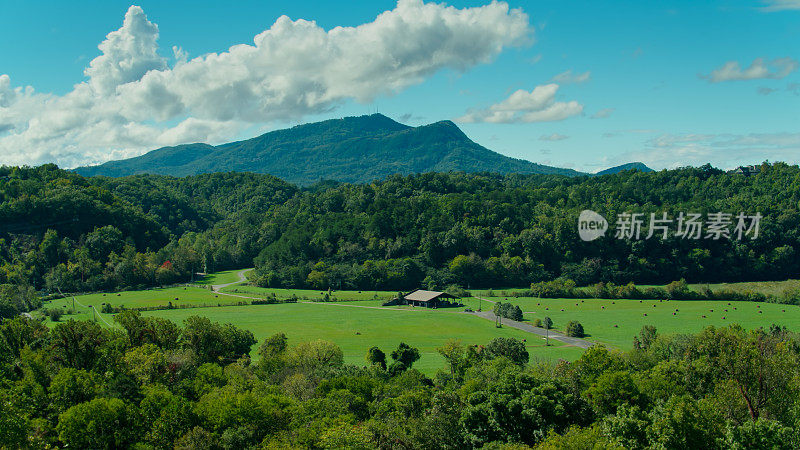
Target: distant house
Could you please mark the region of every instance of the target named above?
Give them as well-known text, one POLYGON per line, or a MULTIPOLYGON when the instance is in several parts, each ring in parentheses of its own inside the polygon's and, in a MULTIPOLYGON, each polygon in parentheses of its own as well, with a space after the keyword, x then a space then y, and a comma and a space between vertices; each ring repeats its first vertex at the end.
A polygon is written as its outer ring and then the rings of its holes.
POLYGON ((740 166, 737 168, 729 171, 728 173, 739 174, 746 176, 748 176, 760 173, 760 165, 749 165, 747 166, 740 166))
POLYGON ((404 299, 407 304, 414 306, 418 306, 432 308, 454 306, 454 302, 449 301, 452 299, 458 299, 455 296, 442 292, 423 290, 419 289, 404 295, 404 299))

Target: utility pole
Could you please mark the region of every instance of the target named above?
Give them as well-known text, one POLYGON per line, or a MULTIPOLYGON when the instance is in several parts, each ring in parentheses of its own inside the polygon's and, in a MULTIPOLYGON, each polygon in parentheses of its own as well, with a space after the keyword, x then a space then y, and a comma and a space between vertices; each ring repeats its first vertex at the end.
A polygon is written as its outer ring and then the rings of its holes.
POLYGON ((93 316, 93 321, 96 322, 97 322, 96 315, 96 310, 93 304, 91 307, 92 308, 93 316))

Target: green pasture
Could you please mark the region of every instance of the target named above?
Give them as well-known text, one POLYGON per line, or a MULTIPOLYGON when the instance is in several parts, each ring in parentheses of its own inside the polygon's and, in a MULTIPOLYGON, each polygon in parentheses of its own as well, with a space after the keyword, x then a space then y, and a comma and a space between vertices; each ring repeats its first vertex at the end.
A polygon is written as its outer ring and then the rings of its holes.
MULTIPOLYGON (((331 291, 336 302, 317 302, 326 292, 316 290, 263 288, 242 284, 231 285, 218 294, 200 285, 223 284, 239 281, 238 270, 210 274, 195 285, 114 293, 99 293, 76 296, 75 313, 62 319, 95 319, 91 306, 95 307, 101 323, 113 323, 113 315, 101 313, 104 302, 116 307, 163 307, 171 303, 177 309, 150 311, 144 314, 165 317, 180 323, 188 316, 201 315, 251 330, 259 340, 276 332, 285 332, 293 343, 316 339, 330 339, 341 347, 348 362, 360 364, 368 348, 376 344, 388 353, 402 341, 419 348, 422 354, 419 368, 431 374, 444 363, 435 349, 451 338, 461 339, 465 344, 486 344, 494 337, 505 336, 526 339, 532 359, 576 359, 581 353, 580 349, 562 345, 545 348, 537 336, 507 327, 498 330, 491 321, 462 314, 465 308, 491 310, 495 301, 507 301, 520 307, 528 321, 548 316, 554 321, 555 329, 562 329, 570 319, 580 321, 591 341, 622 349, 630 348, 634 337, 644 325, 655 325, 660 333, 695 333, 709 325, 722 326, 737 323, 749 329, 779 324, 800 331, 800 307, 767 303, 712 301, 689 301, 508 298, 487 296, 487 291, 472 291, 475 295, 488 299, 464 298, 462 307, 431 310, 406 306, 380 307, 383 301, 397 294, 390 291, 331 291), (278 298, 299 297, 300 304, 288 304, 233 306, 242 302, 249 303, 254 298, 270 297, 274 294, 278 298)), ((782 282, 707 285, 711 289, 750 290, 775 294, 800 285, 798 279, 782 282)), ((44 308, 73 309, 73 299, 69 297, 48 302, 44 308)), ((498 295, 504 289, 495 289, 493 294, 498 295)))
POLYGON ((589 340, 624 349, 631 348, 633 338, 644 325, 654 325, 660 333, 695 333, 710 325, 721 327, 736 323, 748 329, 753 329, 778 324, 795 331, 800 330, 800 307, 769 303, 722 301, 630 300, 509 298, 508 302, 520 306, 526 319, 530 321, 548 316, 553 320, 555 329, 562 329, 569 320, 577 320, 582 324, 589 340))
MULTIPOLYGON (((746 292, 758 292, 767 295, 772 295, 780 297, 786 290, 800 289, 800 280, 791 279, 782 281, 746 282, 726 283, 712 283, 688 284, 690 289, 696 291, 707 288, 715 292, 721 291, 746 292)), ((527 288, 497 288, 493 289, 471 290, 473 295, 492 298, 497 297, 502 297, 530 290, 527 288)), ((637 285, 640 289, 651 288, 663 288, 667 285, 637 285)), ((589 288, 584 287, 579 289, 585 290, 589 288)))
MULTIPOLYGON (((294 295, 301 299, 316 300, 323 298, 327 291, 320 290, 298 289, 266 288, 248 285, 234 285, 222 289, 221 292, 246 296, 261 297, 270 297, 274 294, 277 298, 282 299, 290 298, 294 295)), ((377 294, 380 301, 391 299, 397 295, 397 292, 387 291, 361 291, 339 290, 332 290, 331 293, 336 301, 352 301, 373 300, 377 294)))
POLYGON ((214 321, 233 324, 252 331, 259 341, 277 332, 284 332, 290 340, 290 344, 319 339, 331 340, 342 348, 347 363, 363 364, 367 350, 373 346, 378 346, 388 354, 403 341, 421 351, 421 360, 414 366, 429 374, 444 366, 444 361, 435 350, 449 339, 460 339, 465 344, 486 344, 492 339, 499 336, 525 339, 532 359, 577 359, 581 353, 581 349, 561 345, 546 347, 541 339, 529 333, 506 327, 499 329, 490 321, 451 310, 404 310, 362 307, 336 303, 255 305, 249 306, 155 311, 143 313, 166 318, 181 323, 190 315, 203 315, 214 321))
MULTIPOLYGON (((235 270, 231 270, 212 273, 195 280, 195 284, 202 285, 218 285, 237 282, 240 281, 238 274, 243 269, 237 269, 235 270)), ((247 276, 247 273, 254 269, 246 269, 245 276, 247 276)))
MULTIPOLYGON (((159 288, 137 291, 126 291, 115 293, 100 293, 77 295, 74 302, 72 296, 45 302, 44 309, 59 308, 65 311, 73 310, 73 304, 75 314, 65 315, 62 320, 68 320, 69 318, 82 319, 92 319, 91 305, 96 308, 97 312, 101 312, 104 303, 108 303, 115 307, 125 307, 130 308, 166 306, 171 302, 174 307, 189 306, 196 307, 226 305, 234 304, 248 300, 216 293, 208 289, 194 286, 159 288)), ((111 316, 103 313, 103 318, 111 316)))

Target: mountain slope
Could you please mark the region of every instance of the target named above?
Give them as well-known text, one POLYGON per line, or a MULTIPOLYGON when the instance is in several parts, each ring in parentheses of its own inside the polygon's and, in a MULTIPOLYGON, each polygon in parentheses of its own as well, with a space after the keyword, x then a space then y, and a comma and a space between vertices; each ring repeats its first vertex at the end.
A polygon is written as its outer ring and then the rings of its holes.
POLYGON ((97 175, 120 176, 147 173, 181 176, 224 171, 267 173, 297 184, 308 185, 323 179, 347 182, 367 182, 398 173, 403 174, 449 171, 579 175, 575 170, 551 167, 505 156, 487 149, 470 140, 453 122, 445 121, 418 127, 408 127, 380 114, 329 120, 272 132, 247 140, 215 146, 204 144, 189 144, 158 149, 141 156, 95 166, 78 168, 75 172, 87 176, 97 175))
POLYGON ((639 162, 631 162, 599 171, 593 175, 598 176, 609 174, 613 174, 629 170, 637 170, 643 172, 653 172, 653 170, 643 163, 639 162))

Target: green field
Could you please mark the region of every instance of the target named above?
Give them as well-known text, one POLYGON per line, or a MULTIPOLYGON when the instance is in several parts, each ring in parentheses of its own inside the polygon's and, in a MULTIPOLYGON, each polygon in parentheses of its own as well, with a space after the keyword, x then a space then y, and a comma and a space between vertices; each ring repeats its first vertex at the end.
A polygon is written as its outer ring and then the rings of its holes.
POLYGON ((525 339, 532 359, 541 358, 546 359, 561 358, 573 360, 580 356, 581 350, 573 347, 559 346, 545 347, 541 340, 528 333, 506 327, 499 329, 490 321, 451 310, 422 310, 406 311, 376 307, 364 307, 336 303, 292 304, 264 305, 160 311, 147 312, 146 315, 155 315, 179 322, 192 315, 204 315, 215 321, 231 323, 252 331, 259 340, 277 332, 284 332, 292 343, 320 339, 332 340, 343 349, 346 362, 363 365, 366 352, 371 346, 378 346, 388 353, 402 341, 420 349, 422 357, 415 366, 427 373, 432 373, 443 366, 443 360, 435 349, 451 338, 461 339, 465 344, 485 344, 495 337, 501 336, 525 339))
MULTIPOLYGON (((218 272, 209 274, 195 281, 195 284, 204 285, 218 285, 237 282, 240 281, 238 274, 243 269, 238 269, 232 270, 218 272)), ((249 272, 254 269, 244 269, 249 272)), ((247 274, 245 271, 245 277, 247 274)))
MULTIPOLYGON (((347 362, 360 364, 367 349, 375 344, 388 353, 402 341, 419 348, 422 354, 418 367, 430 374, 443 364, 435 349, 451 338, 461 339, 465 344, 485 344, 495 337, 504 336, 526 339, 532 358, 573 360, 581 354, 581 349, 562 345, 545 347, 537 336, 507 327, 498 330, 491 321, 462 314, 464 308, 491 310, 494 301, 507 301, 521 307, 527 320, 549 316, 554 322, 554 329, 562 329, 570 319, 580 321, 591 341, 622 349, 630 348, 634 337, 643 325, 655 325, 660 333, 696 333, 708 325, 721 326, 737 323, 747 328, 767 327, 777 323, 793 330, 800 330, 800 307, 767 303, 712 301, 688 301, 512 298, 491 297, 486 300, 471 298, 463 299, 464 307, 432 310, 407 306, 381 307, 381 302, 397 294, 389 291, 332 291, 336 302, 319 302, 325 291, 263 288, 242 284, 231 285, 218 294, 200 285, 233 283, 239 280, 238 270, 210 274, 192 286, 76 296, 76 313, 63 318, 92 319, 97 315, 100 323, 113 325, 113 315, 100 313, 104 303, 132 308, 165 306, 170 302, 178 309, 149 311, 144 314, 163 317, 179 322, 192 315, 201 315, 251 330, 259 340, 277 332, 285 332, 293 343, 316 339, 329 339, 342 347, 347 362), (238 306, 255 298, 270 297, 274 294, 279 298, 299 297, 300 304, 252 305, 238 306)), ((796 279, 784 282, 708 285, 712 289, 750 290, 776 293, 800 284, 796 279)), ((71 297, 48 302, 44 308, 71 309, 74 301, 71 297)), ((472 291, 477 295, 486 295, 486 291, 472 291)))
MULTIPOLYGON (((50 301, 45 303, 44 308, 61 308, 65 311, 74 309, 75 314, 65 315, 63 321, 70 318, 81 319, 92 318, 93 313, 90 307, 94 306, 98 312, 102 311, 103 304, 108 303, 115 307, 139 308, 144 307, 165 307, 171 302, 176 308, 184 305, 193 307, 227 305, 239 303, 247 300, 235 297, 219 294, 205 288, 192 286, 180 287, 162 288, 137 291, 125 291, 117 293, 98 293, 75 296, 75 303, 72 296, 50 301)), ((102 317, 110 316, 104 313, 102 317)), ((110 318, 105 319, 110 322, 110 318)))
MULTIPOLYGON (((301 299, 316 300, 323 298, 327 291, 299 289, 265 288, 249 285, 236 285, 224 288, 220 292, 237 294, 256 297, 270 297, 274 294, 277 298, 282 299, 290 298, 294 295, 301 299)), ((381 301, 390 299, 396 296, 397 292, 381 291, 362 291, 332 290, 330 294, 338 301, 351 301, 372 300, 377 296, 381 301)))
MULTIPOLYGON (((714 292, 723 291, 746 292, 758 292, 767 295, 781 296, 785 291, 795 289, 800 289, 800 280, 791 279, 782 281, 748 282, 726 283, 715 283, 709 284, 705 283, 688 285, 689 289, 696 291, 707 288, 714 292)), ((474 295, 493 298, 505 295, 511 295, 530 290, 526 288, 497 288, 489 290, 470 290, 474 295)), ((637 285, 639 289, 652 288, 664 288, 666 285, 637 285)), ((587 287, 581 287, 577 289, 585 290, 590 289, 587 287)))
POLYGON ((578 320, 589 335, 588 340, 628 350, 632 345, 632 339, 644 325, 654 325, 660 333, 695 333, 710 325, 721 327, 737 323, 748 329, 761 327, 768 328, 773 324, 780 324, 792 330, 800 330, 800 306, 766 303, 713 301, 684 301, 634 300, 566 299, 510 298, 508 302, 520 306, 527 320, 549 316, 554 322, 554 327, 559 330, 570 320, 578 320))

